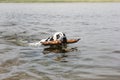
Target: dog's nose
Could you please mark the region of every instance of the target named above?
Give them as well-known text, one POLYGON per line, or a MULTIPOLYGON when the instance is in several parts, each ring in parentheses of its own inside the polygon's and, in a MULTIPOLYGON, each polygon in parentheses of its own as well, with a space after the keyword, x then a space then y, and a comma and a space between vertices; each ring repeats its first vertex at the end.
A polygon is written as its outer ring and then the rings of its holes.
POLYGON ((62 43, 67 43, 67 38, 65 37, 62 38, 62 43))

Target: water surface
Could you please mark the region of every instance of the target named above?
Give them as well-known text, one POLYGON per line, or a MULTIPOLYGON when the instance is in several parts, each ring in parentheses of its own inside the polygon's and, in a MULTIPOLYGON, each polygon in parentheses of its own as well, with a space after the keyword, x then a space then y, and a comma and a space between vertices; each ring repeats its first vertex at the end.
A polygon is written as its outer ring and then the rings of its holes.
POLYGON ((0 80, 119 80, 120 78, 120 36, 119 38, 120 30, 120 3, 43 3, 37 4, 28 3, 30 4, 16 3, 1 3, 0 6, 0 80), (77 49, 69 52, 63 53, 59 51, 47 52, 47 54, 43 54, 47 47, 42 46, 38 47, 23 46, 25 45, 16 41, 21 40, 25 42, 34 42, 38 41, 43 38, 45 38, 58 31, 65 32, 68 38, 82 38, 78 43, 69 45, 68 48, 75 48, 77 49), (66 56, 61 59, 61 57, 64 53, 66 56))

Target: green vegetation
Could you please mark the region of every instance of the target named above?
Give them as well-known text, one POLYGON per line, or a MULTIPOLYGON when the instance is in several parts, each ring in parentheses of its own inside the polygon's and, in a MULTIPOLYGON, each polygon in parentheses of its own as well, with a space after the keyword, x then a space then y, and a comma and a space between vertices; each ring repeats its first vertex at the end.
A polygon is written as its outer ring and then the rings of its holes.
POLYGON ((0 2, 5 3, 13 2, 17 3, 21 2, 19 3, 26 2, 120 2, 120 0, 0 0, 0 2))

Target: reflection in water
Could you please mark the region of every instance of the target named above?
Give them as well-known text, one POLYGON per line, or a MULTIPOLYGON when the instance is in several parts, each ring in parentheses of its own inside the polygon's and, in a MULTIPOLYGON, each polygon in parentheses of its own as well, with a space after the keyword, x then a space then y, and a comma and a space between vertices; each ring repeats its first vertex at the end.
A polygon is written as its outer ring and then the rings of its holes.
POLYGON ((46 54, 53 52, 54 53, 65 53, 73 51, 77 51, 77 47, 71 48, 67 48, 55 47, 57 48, 53 47, 49 46, 51 47, 45 48, 44 47, 43 53, 46 54))
POLYGON ((43 53, 44 54, 46 55, 50 53, 60 54, 60 56, 58 56, 53 60, 59 61, 68 56, 67 55, 66 53, 74 51, 77 51, 78 50, 77 47, 71 48, 67 48, 69 47, 64 48, 59 46, 49 46, 51 47, 44 48, 43 53))

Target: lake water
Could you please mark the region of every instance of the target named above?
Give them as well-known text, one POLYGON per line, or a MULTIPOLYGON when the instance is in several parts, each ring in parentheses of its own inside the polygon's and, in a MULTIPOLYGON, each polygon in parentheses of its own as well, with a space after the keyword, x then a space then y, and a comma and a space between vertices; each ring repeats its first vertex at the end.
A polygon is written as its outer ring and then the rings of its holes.
POLYGON ((28 3, 1 3, 0 6, 0 80, 119 80, 120 78, 120 22, 120 3, 34 3, 36 4, 28 3), (78 43, 68 45, 68 49, 69 48, 75 49, 68 52, 64 53, 60 51, 50 50, 45 46, 34 47, 26 46, 18 41, 22 41, 26 43, 39 41, 41 39, 46 38, 51 35, 58 31, 65 32, 68 38, 82 38, 78 43), (62 55, 67 55, 63 57, 62 55))

